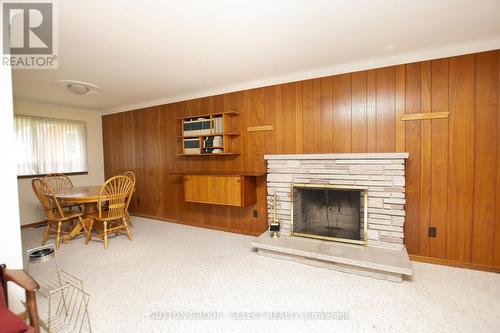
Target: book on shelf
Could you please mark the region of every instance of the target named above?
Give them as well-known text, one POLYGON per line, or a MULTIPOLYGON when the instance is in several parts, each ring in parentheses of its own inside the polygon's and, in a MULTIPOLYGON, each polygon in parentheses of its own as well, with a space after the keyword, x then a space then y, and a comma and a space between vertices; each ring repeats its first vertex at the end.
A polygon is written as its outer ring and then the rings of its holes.
POLYGON ((184 154, 200 154, 201 150, 200 149, 200 143, 198 138, 193 138, 195 139, 184 139, 184 144, 183 142, 184 150, 184 154))
POLYGON ((183 122, 183 128, 184 136, 195 136, 210 135, 210 119, 206 118, 196 118, 198 119, 193 119, 187 120, 183 122))
POLYGON ((223 117, 217 117, 213 119, 213 133, 216 134, 222 134, 223 132, 223 117))

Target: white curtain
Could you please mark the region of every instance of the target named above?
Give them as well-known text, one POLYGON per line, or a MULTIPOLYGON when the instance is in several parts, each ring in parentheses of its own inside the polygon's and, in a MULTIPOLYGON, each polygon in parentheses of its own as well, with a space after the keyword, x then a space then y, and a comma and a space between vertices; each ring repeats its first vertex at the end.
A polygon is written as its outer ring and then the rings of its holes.
POLYGON ((17 171, 18 175, 37 175, 53 173, 61 173, 82 172, 87 171, 86 132, 86 126, 85 122, 57 119, 42 118, 22 115, 15 115, 15 140, 17 156, 17 171))

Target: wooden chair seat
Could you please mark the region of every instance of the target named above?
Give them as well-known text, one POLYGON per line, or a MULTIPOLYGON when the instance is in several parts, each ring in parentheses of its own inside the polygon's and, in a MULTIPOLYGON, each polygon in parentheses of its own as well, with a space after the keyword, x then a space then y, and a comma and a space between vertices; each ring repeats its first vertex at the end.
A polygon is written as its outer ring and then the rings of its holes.
POLYGON ((85 217, 98 221, 106 221, 121 220, 121 217, 110 216, 110 211, 107 207, 102 209, 101 215, 100 217, 99 212, 91 213, 86 215, 88 216, 85 217))

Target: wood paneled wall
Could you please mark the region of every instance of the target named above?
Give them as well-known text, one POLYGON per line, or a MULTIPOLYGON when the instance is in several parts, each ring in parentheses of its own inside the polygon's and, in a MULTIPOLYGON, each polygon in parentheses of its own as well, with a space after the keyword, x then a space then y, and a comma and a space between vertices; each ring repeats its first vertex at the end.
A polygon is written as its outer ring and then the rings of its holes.
POLYGON ((259 234, 266 229, 266 191, 265 176, 258 180, 258 204, 244 209, 187 203, 183 201, 181 177, 169 172, 192 171, 265 171, 264 154, 297 153, 384 152, 408 151, 405 243, 410 254, 442 260, 500 268, 500 126, 499 101, 500 51, 488 52, 402 65, 253 89, 104 116, 103 121, 106 176, 111 176, 128 169, 136 170, 138 180, 136 202, 132 208, 137 214, 206 227, 249 234, 259 234), (179 128, 177 117, 230 110, 240 111, 236 121, 242 134, 234 143, 241 155, 234 157, 177 157, 179 128), (449 118, 411 121, 401 121, 402 114, 449 111, 449 118), (247 126, 273 125, 274 131, 248 132, 247 126), (428 237, 428 229, 431 225, 438 230, 435 238, 428 237), (255 209, 258 214, 256 219, 251 212, 255 209))

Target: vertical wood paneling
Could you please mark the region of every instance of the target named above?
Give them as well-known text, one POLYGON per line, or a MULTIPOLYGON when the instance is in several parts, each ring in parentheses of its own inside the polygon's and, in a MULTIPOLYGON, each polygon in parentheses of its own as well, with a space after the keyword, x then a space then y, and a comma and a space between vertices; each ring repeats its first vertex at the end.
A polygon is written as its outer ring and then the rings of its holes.
POLYGON ((406 125, 402 118, 405 113, 406 106, 405 102, 406 80, 406 69, 405 65, 400 65, 396 67, 396 77, 395 82, 396 88, 395 117, 396 115, 395 123, 395 152, 406 152, 406 125))
POLYGON ((302 100, 302 133, 303 153, 314 153, 314 84, 313 80, 307 80, 303 81, 302 100))
MULTIPOLYGON (((431 147, 432 154, 431 169, 431 194, 430 198, 431 214, 431 218, 430 225, 436 228, 436 237, 429 239, 429 255, 433 257, 444 259, 446 256, 446 233, 447 211, 448 155, 448 119, 432 119, 431 147)), ((448 85, 448 59, 436 60, 432 62, 432 111, 436 112, 449 111, 448 96, 449 92, 448 85)))
POLYGON ((108 131, 103 131, 103 143, 104 155, 111 157, 104 161, 106 175, 116 175, 135 168, 135 149, 133 112, 126 112, 124 113, 111 115, 103 119, 103 129, 110 126, 120 128, 122 131, 109 133, 108 131))
POLYGON ((377 143, 377 152, 393 152, 395 149, 395 67, 388 67, 376 70, 376 115, 377 143))
MULTIPOLYGON (((102 118, 102 128, 103 134, 102 132, 103 142, 103 156, 110 156, 113 151, 111 148, 114 142, 113 138, 115 134, 115 131, 108 130, 117 127, 114 120, 121 116, 121 114, 113 114, 102 118)), ((109 157, 104 159, 104 172, 106 176, 110 174, 115 174, 113 169, 115 165, 119 165, 116 163, 109 157)))
MULTIPOLYGON (((251 170, 265 170, 265 166, 263 162, 263 157, 265 149, 265 138, 266 132, 247 132, 248 143, 247 146, 249 159, 246 165, 248 165, 251 170)), ((258 126, 266 123, 265 114, 265 109, 264 88, 250 90, 250 109, 246 114, 247 122, 247 126, 258 126)))
POLYGON ((474 195, 472 241, 472 262, 481 264, 494 265, 495 219, 496 192, 497 162, 498 149, 497 145, 498 89, 498 59, 497 52, 489 52, 476 55, 476 61, 474 131, 474 195))
POLYGON ((322 126, 321 95, 321 79, 313 79, 314 89, 314 108, 313 113, 314 111, 313 142, 313 153, 320 153, 322 150, 322 126))
MULTIPOLYGON (((419 122, 412 121, 406 123, 406 149, 409 154, 409 157, 406 162, 406 215, 404 228, 405 236, 405 243, 409 253, 419 253, 420 245, 420 194, 421 184, 420 180, 421 172, 420 166, 421 158, 421 128, 419 122)), ((420 64, 410 64, 406 66, 406 113, 417 113, 421 112, 421 94, 420 96, 421 87, 420 64)), ((421 241, 426 241, 426 238, 421 241)))
POLYGON ((497 53, 497 61, 498 65, 497 76, 498 83, 497 98, 497 164, 496 187, 496 198, 495 231, 495 238, 494 261, 494 265, 500 268, 500 51, 496 51, 497 53))
POLYGON ((453 57, 449 61, 450 93, 449 140, 450 144, 449 149, 448 211, 447 234, 447 259, 459 261, 470 261, 471 257, 473 200, 474 166, 474 55, 453 57))
MULTIPOLYGON (((430 225, 431 203, 430 199, 431 195, 431 158, 432 148, 431 144, 432 126, 432 120, 424 120, 420 122, 421 124, 421 150, 420 173, 420 230, 419 255, 429 256, 429 243, 428 230, 430 225)), ((421 62, 421 112, 431 112, 431 97, 432 91, 431 84, 432 74, 430 61, 421 62)))
MULTIPOLYGON (((275 99, 276 101, 275 89, 272 87, 264 87, 264 122, 260 125, 273 125, 274 128, 276 128, 276 116, 275 99)), ((274 131, 266 131, 264 135, 265 141, 264 139, 265 145, 264 153, 267 154, 274 153, 276 145, 274 131)), ((266 168, 262 170, 267 170, 266 168)))
MULTIPOLYGON (((239 124, 242 129, 246 129, 249 125, 251 120, 251 97, 250 99, 251 90, 246 90, 240 93, 240 104, 236 110, 241 110, 241 114, 238 117, 239 124)), ((248 133, 244 133, 247 135, 242 135, 239 137, 241 144, 241 149, 240 147, 241 154, 239 158, 241 171, 247 166, 251 165, 254 161, 253 157, 256 152, 249 148, 252 144, 249 137, 248 133)), ((217 161, 212 159, 210 162, 216 168, 214 169, 211 168, 207 170, 216 171, 217 167, 217 161)), ((258 148, 254 146, 253 149, 258 148)))
POLYGON ((123 114, 112 114, 102 118, 102 126, 103 134, 102 132, 103 142, 103 155, 108 157, 104 159, 104 170, 105 176, 115 174, 114 167, 121 164, 114 162, 116 161, 110 157, 114 157, 113 151, 111 148, 114 143, 114 138, 118 133, 109 129, 117 128, 116 123, 116 119, 120 117, 121 118, 123 114))
POLYGON ((133 209, 140 214, 201 226, 244 233, 258 234, 266 229, 266 177, 257 179, 257 205, 242 209, 184 202, 182 177, 170 171, 266 171, 263 154, 288 153, 308 153, 408 151, 410 156, 406 164, 406 200, 405 243, 409 253, 462 262, 500 267, 500 144, 499 69, 500 51, 370 70, 207 97, 103 117, 103 136, 106 178, 129 169, 136 171, 138 182, 136 196, 139 202, 133 209), (229 110, 239 111, 240 116, 235 117, 235 130, 242 134, 234 140, 233 149, 242 155, 226 158, 176 157, 180 124, 175 118, 190 115, 229 110), (402 121, 401 117, 406 113, 450 111, 450 118, 419 121, 402 121), (246 126, 273 125, 274 131, 248 132, 246 126), (427 237, 428 226, 437 228, 436 238, 427 237), (258 218, 252 217, 255 208, 258 218))
MULTIPOLYGON (((176 155, 177 138, 166 134, 172 131, 176 131, 174 127, 176 123, 174 114, 171 105, 164 105, 159 107, 159 114, 160 134, 159 143, 162 148, 161 153, 161 163, 163 167, 160 169, 162 181, 161 196, 165 199, 169 194, 167 190, 171 185, 172 180, 168 170, 172 170, 172 159, 169 157, 176 155)), ((163 200, 163 209, 162 213, 164 217, 173 209, 172 204, 173 200, 163 200)))
POLYGON ((332 92, 332 77, 321 78, 321 151, 324 153, 334 153, 333 140, 333 123, 332 92))
POLYGON ((283 153, 283 147, 282 132, 287 129, 283 129, 283 115, 281 105, 282 107, 282 92, 281 85, 277 85, 279 86, 275 86, 275 131, 276 153, 283 153))
POLYGON ((162 181, 162 172, 163 166, 160 136, 160 118, 159 107, 153 107, 134 112, 134 118, 133 122, 134 126, 135 148, 136 153, 135 164, 135 168, 137 181, 136 188, 136 212, 146 214, 148 213, 154 216, 159 216, 163 211, 163 199, 161 195, 163 186, 162 181))
POLYGON ((344 74, 333 77, 333 145, 336 153, 344 153, 351 152, 352 147, 351 140, 351 132, 352 128, 351 123, 351 105, 352 101, 351 90, 351 78, 350 74, 344 74))
POLYGON ((303 87, 303 82, 296 82, 295 85, 295 128, 296 130, 294 134, 295 136, 295 152, 301 154, 299 153, 303 153, 303 97, 302 93, 303 87))
POLYGON ((361 72, 352 73, 352 135, 351 133, 352 141, 352 152, 367 152, 367 74, 366 70, 361 72))
POLYGON ((267 198, 267 184, 266 177, 265 176, 261 177, 258 177, 256 181, 257 188, 256 192, 257 196, 257 202, 262 204, 257 204, 258 218, 256 219, 252 218, 252 223, 248 223, 251 225, 253 224, 252 232, 259 234, 266 230, 268 225, 267 216, 267 204, 266 206, 267 198))
POLYGON ((295 153, 296 147, 296 133, 297 129, 296 124, 296 83, 291 83, 282 85, 281 96, 282 96, 281 117, 282 125, 281 138, 283 150, 282 151, 283 153, 288 154, 295 153))
POLYGON ((376 87, 376 70, 369 70, 367 73, 367 152, 377 152, 377 124, 376 101, 376 94, 377 96, 376 87))

